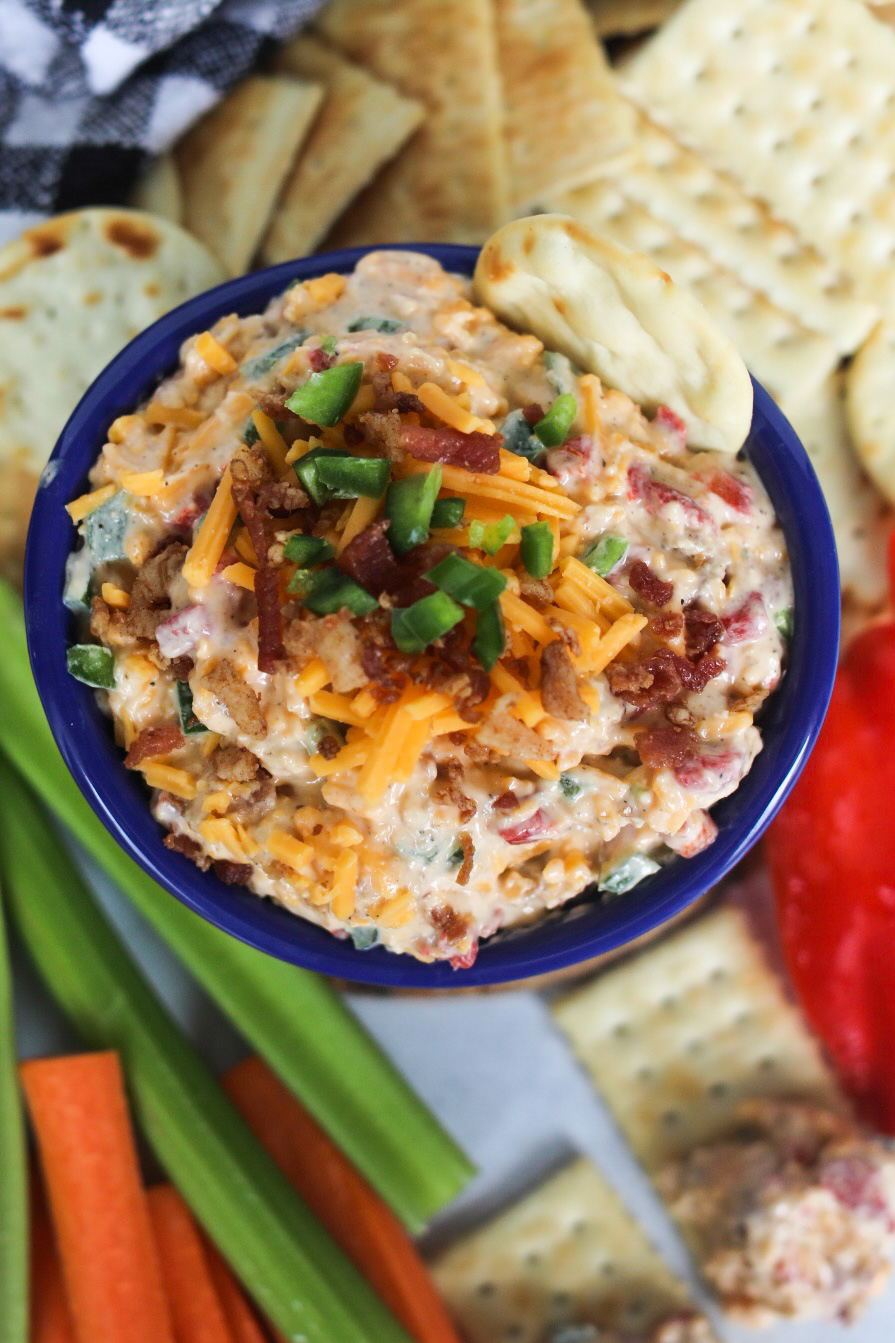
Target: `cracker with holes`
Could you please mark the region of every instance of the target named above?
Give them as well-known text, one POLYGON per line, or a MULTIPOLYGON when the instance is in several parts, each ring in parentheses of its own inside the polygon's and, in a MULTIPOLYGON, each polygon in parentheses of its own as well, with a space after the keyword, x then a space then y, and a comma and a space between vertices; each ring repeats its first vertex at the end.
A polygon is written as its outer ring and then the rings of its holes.
POLYGON ((589 1162, 579 1159, 441 1255, 432 1266, 436 1282, 469 1343, 584 1343, 604 1337, 603 1330, 624 1331, 624 1338, 649 1343, 711 1343, 713 1336, 706 1320, 694 1310, 683 1285, 671 1273, 612 1189, 589 1162))
POLYGON ((763 956, 739 910, 721 909, 562 1000, 555 1015, 678 1223, 704 1275, 730 1315, 752 1325, 780 1318, 854 1318, 886 1280, 895 1238, 895 1157, 856 1126, 815 1042, 763 956))
POLYGON ((885 322, 880 324, 859 352, 846 374, 848 425, 858 454, 865 469, 889 501, 895 504, 895 325, 885 322))
POLYGON ((839 362, 835 344, 824 334, 806 329, 798 320, 745 283, 738 274, 723 267, 698 245, 686 240, 669 225, 627 197, 625 181, 603 180, 560 195, 550 205, 576 218, 621 245, 650 256, 678 284, 688 289, 702 304, 713 321, 730 337, 749 369, 775 398, 804 398, 820 386, 839 362))
POLYGON ((505 103, 504 135, 508 165, 510 208, 516 213, 550 195, 592 179, 614 162, 630 159, 634 118, 629 104, 619 97, 611 71, 581 0, 555 0, 550 4, 532 4, 530 0, 496 0, 498 48, 505 103))
POLYGON ((660 24, 678 7, 680 0, 588 0, 588 6, 597 33, 601 38, 636 35, 660 24))
POLYGON ((810 241, 869 298, 887 307, 895 301, 895 189, 895 83, 895 33, 874 19, 870 11, 853 0, 689 0, 625 66, 623 87, 653 118, 760 199, 810 241))

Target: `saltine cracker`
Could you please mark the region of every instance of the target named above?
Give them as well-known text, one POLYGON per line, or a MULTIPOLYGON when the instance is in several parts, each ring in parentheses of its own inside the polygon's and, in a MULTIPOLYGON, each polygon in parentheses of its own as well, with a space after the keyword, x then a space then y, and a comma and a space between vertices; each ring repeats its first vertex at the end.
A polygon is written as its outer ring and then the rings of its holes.
POLYGON ((597 34, 601 37, 624 36, 634 35, 661 24, 678 6, 681 0, 588 0, 588 5, 597 34))
POLYGON ((847 395, 846 406, 848 423, 858 455, 865 469, 889 501, 895 504, 895 324, 882 322, 859 352, 848 370, 846 379, 847 395))
POLYGON ((178 170, 172 152, 157 157, 138 183, 130 202, 133 208, 143 210, 177 224, 183 222, 183 197, 178 170))
POLYGON ((213 250, 231 275, 241 274, 249 265, 265 231, 277 197, 323 97, 322 86, 281 77, 254 76, 244 81, 193 128, 177 145, 176 158, 184 196, 184 218, 185 226, 213 250))
POLYGON ((691 1305, 683 1285, 674 1277, 609 1184, 587 1160, 577 1160, 438 1257, 431 1267, 437 1285, 469 1343, 489 1343, 512 1338, 515 1343, 543 1343, 553 1329, 582 1322, 644 1334, 673 1313, 691 1305))
POLYGON ((417 129, 425 114, 422 104, 403 95, 314 38, 302 36, 283 46, 276 57, 275 68, 281 73, 324 82, 325 98, 279 199, 261 249, 261 260, 268 265, 313 252, 338 216, 417 129))
POLYGON ((788 1000, 739 910, 723 907, 555 1003, 555 1019, 606 1102, 637 1157, 651 1175, 699 1145, 721 1138, 729 1131, 739 1101, 758 1097, 806 1099, 842 1112, 846 1104, 797 1008, 788 1000))

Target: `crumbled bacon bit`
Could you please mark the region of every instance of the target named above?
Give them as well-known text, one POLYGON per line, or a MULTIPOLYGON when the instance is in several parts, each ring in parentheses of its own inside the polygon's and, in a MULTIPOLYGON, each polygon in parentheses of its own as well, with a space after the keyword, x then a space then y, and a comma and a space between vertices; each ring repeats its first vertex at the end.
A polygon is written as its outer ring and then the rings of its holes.
POLYGON ((238 885, 243 886, 247 885, 251 878, 253 869, 251 865, 230 860, 213 860, 212 867, 218 878, 228 885, 238 885))
POLYGON ((475 848, 472 839, 468 833, 464 831, 458 836, 463 850, 463 861, 455 879, 458 885, 466 885, 472 873, 475 848))
POLYGON ((519 574, 520 595, 526 600, 540 606, 552 604, 554 596, 553 589, 547 579, 537 579, 524 571, 519 574))
POLYGON ((437 776, 430 788, 430 794, 434 800, 457 807, 461 822, 466 823, 475 815, 477 808, 475 802, 465 794, 460 786, 464 773, 461 763, 454 758, 440 763, 437 768, 437 776))
POLYGON ((640 711, 673 701, 685 690, 695 692, 703 689, 707 683, 721 672, 724 664, 717 659, 703 658, 696 664, 665 647, 645 659, 634 662, 614 662, 608 667, 606 673, 613 694, 640 711))
POLYGON ((652 768, 675 767, 692 758, 697 752, 697 738, 691 729, 681 726, 669 726, 652 729, 637 736, 635 744, 644 765, 652 768))
POLYGON ((725 665, 720 658, 704 656, 694 663, 687 659, 680 659, 681 664, 678 669, 683 686, 689 691, 696 693, 704 689, 708 682, 722 673, 725 665))
POLYGON ((530 688, 531 676, 531 667, 527 658, 507 655, 501 659, 503 664, 520 683, 526 689, 530 688))
POLYGON ((537 403, 530 403, 523 408, 523 415, 527 422, 533 426, 539 422, 544 416, 545 412, 543 407, 537 403))
POLYGON ((258 668, 265 673, 272 673, 286 654, 283 637, 278 570, 270 562, 273 522, 270 510, 271 503, 288 506, 293 499, 307 504, 307 496, 296 486, 289 486, 287 491, 280 489, 281 482, 275 482, 267 456, 260 448, 241 445, 230 462, 233 498, 250 536, 260 566, 256 574, 254 588, 258 612, 258 668))
POLYGON ((171 660, 169 665, 171 673, 178 682, 187 682, 194 665, 193 660, 187 656, 181 656, 171 660))
POLYGON ((465 433, 450 427, 429 428, 424 426, 404 425, 401 434, 401 446, 415 459, 457 466, 471 472, 486 474, 495 474, 499 471, 502 436, 498 434, 490 435, 481 432, 465 433))
POLYGON ((387 519, 380 519, 369 526, 353 538, 338 557, 338 564, 342 571, 377 597, 384 591, 394 595, 407 585, 408 575, 395 555, 387 539, 387 534, 390 524, 387 519))
POLYGON ((520 805, 520 800, 511 788, 493 799, 492 806, 495 810, 507 811, 514 810, 520 805))
POLYGON ((279 575, 277 569, 263 566, 255 574, 254 589, 258 613, 258 670, 264 673, 273 673, 287 654, 283 640, 282 613, 280 601, 279 575))
POLYGON ((374 372, 371 379, 375 400, 375 411, 383 413, 395 412, 402 413, 425 413, 425 407, 418 397, 412 393, 395 391, 388 372, 374 372))
POLYGON ((688 658, 693 659, 711 651, 722 636, 724 628, 720 619, 716 614, 691 606, 684 611, 685 635, 685 647, 688 658))
POLYGON ((399 360, 394 354, 380 350, 376 355, 377 366, 383 371, 390 372, 398 367, 399 360))
POLYGON ((365 440, 363 432, 358 425, 350 422, 343 423, 343 435, 346 446, 350 447, 358 445, 365 440))
POLYGON ((541 696, 544 707, 548 714, 569 721, 588 721, 591 712, 578 692, 578 679, 568 649, 562 641, 554 641, 543 648, 541 655, 541 696))
POLYGON ((335 356, 329 353, 320 346, 311 348, 309 355, 309 365, 313 372, 319 372, 330 368, 335 363, 335 356))
POLYGON ((650 618, 649 625, 650 631, 657 640, 664 642, 671 642, 677 640, 683 632, 685 623, 684 616, 681 612, 670 612, 668 613, 661 613, 650 618))
POLYGON ((137 768, 142 761, 149 758, 167 754, 184 746, 184 737, 179 726, 173 724, 145 727, 132 742, 124 761, 126 767, 132 769, 137 768))
POLYGON ((320 755, 327 760, 333 759, 339 752, 340 748, 340 744, 337 738, 332 735, 327 735, 320 739, 317 749, 320 755))
POLYGON ((169 832, 163 841, 166 848, 181 854, 195 863, 201 870, 206 871, 210 865, 210 861, 199 843, 188 836, 184 834, 169 832))
POLYGON ((739 779, 745 761, 741 754, 730 751, 721 750, 714 752, 707 751, 701 754, 695 753, 692 757, 675 767, 676 778, 682 785, 694 791, 717 793, 739 779))
POLYGON ((112 647, 125 647, 137 641, 153 639, 160 624, 170 615, 172 602, 171 593, 172 586, 181 573, 188 547, 178 541, 166 545, 143 564, 136 574, 131 590, 129 607, 125 610, 112 610, 99 598, 94 598, 91 609, 91 630, 105 643, 112 647))
POLYGON ((674 592, 673 583, 659 579, 645 562, 639 559, 632 562, 627 571, 627 578, 631 589, 647 603, 657 607, 664 607, 671 599, 674 592))
POLYGON ((430 918, 432 923, 438 930, 447 943, 460 941, 468 932, 469 922, 468 916, 462 915, 449 904, 441 904, 430 911, 430 918))
POLYGON ((212 766, 216 778, 222 781, 247 783, 255 780, 261 767, 257 758, 249 751, 234 744, 219 747, 212 756, 212 766))
POLYGON ((204 684, 222 703, 239 729, 252 737, 263 737, 266 733, 266 724, 259 697, 245 681, 233 663, 225 658, 204 676, 204 684))

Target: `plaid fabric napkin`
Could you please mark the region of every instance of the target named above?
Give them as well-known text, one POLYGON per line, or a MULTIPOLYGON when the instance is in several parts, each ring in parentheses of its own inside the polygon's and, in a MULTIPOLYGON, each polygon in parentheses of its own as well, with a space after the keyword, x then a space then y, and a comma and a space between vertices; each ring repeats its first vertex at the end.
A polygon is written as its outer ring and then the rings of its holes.
POLYGON ((242 78, 275 42, 288 36, 320 7, 320 0, 113 0, 0 0, 0 243, 47 215, 89 204, 124 203, 148 157, 164 150, 231 86, 242 78))

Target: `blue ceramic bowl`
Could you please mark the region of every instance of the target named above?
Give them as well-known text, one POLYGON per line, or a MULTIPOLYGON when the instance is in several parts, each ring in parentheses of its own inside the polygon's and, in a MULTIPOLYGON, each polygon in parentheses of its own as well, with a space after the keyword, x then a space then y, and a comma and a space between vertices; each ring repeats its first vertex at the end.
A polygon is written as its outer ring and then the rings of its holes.
MULTIPOLYGON (((350 271, 367 249, 354 249, 280 265, 218 286, 169 313, 129 344, 89 388, 66 425, 37 496, 28 541, 25 600, 30 654, 39 693, 63 757, 91 806, 125 850, 169 892, 213 924, 273 956, 346 980, 417 989, 495 984, 553 971, 621 946, 672 917, 722 878, 758 839, 790 790, 812 747, 827 708, 837 657, 839 617, 837 560, 830 522, 818 482, 794 431, 761 387, 756 386, 753 424, 746 451, 768 489, 788 542, 795 589, 795 629, 787 675, 760 715, 764 748, 738 790, 713 810, 720 831, 715 842, 695 858, 677 861, 610 903, 586 897, 527 928, 501 933, 484 943, 473 968, 456 972, 446 963, 428 965, 378 949, 364 952, 245 890, 226 886, 162 844, 163 833, 150 814, 146 789, 139 776, 125 770, 108 721, 97 708, 93 692, 66 674, 65 649, 71 638, 71 619, 62 601, 65 562, 76 538, 63 510, 65 503, 85 490, 87 473, 102 447, 109 423, 138 405, 176 364, 182 340, 228 313, 249 314, 260 310, 292 280, 333 271, 350 271)), ((449 270, 471 275, 478 252, 474 247, 422 246, 449 270)))

